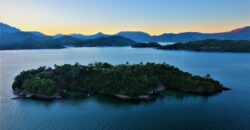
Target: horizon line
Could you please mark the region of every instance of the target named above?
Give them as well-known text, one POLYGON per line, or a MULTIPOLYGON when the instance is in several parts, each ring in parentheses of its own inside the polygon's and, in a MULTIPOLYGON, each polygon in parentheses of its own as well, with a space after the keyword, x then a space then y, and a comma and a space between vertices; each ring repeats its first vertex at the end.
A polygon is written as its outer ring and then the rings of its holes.
POLYGON ((151 36, 157 36, 165 34, 175 34, 188 33, 186 32, 191 33, 202 33, 206 34, 221 33, 229 32, 234 30, 243 28, 250 27, 250 25, 247 25, 235 28, 228 29, 224 31, 220 31, 216 32, 216 31, 211 32, 207 32, 191 31, 185 31, 173 33, 174 32, 166 32, 157 34, 153 34, 145 31, 137 30, 124 30, 118 31, 115 33, 107 33, 99 31, 99 32, 97 31, 96 33, 92 33, 90 34, 78 32, 68 33, 59 33, 61 32, 57 33, 49 34, 45 32, 37 30, 27 30, 11 25, 4 22, 0 22, 0 24, 5 24, 11 27, 13 27, 20 30, 24 32, 39 32, 43 34, 48 36, 63 35, 68 35, 79 34, 87 36, 94 35, 100 33, 107 35, 113 35, 117 34, 121 32, 140 32, 148 34, 151 36))

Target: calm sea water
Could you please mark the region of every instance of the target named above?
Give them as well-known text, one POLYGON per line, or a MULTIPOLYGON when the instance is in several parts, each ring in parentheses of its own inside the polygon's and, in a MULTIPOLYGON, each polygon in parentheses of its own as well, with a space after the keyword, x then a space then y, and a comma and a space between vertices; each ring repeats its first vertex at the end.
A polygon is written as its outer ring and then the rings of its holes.
POLYGON ((164 45, 170 45, 175 43, 177 42, 158 42, 159 44, 164 45))
POLYGON ((37 129, 53 130, 60 129, 100 129, 115 130, 122 129, 126 130, 131 129, 174 129, 178 130, 183 129, 195 129, 199 130, 204 129, 214 129, 218 130, 225 129, 250 129, 250 54, 244 53, 212 53, 198 52, 176 51, 165 51, 150 49, 138 49, 127 47, 119 48, 71 48, 55 50, 24 50, 0 51, 0 130, 17 129, 28 129, 32 130, 37 129), (208 74, 228 87, 233 89, 231 91, 227 91, 214 96, 206 97, 192 95, 174 92, 167 92, 165 97, 152 102, 126 102, 108 97, 96 96, 74 100, 61 100, 53 102, 45 102, 29 100, 11 100, 13 96, 11 86, 14 77, 23 70, 35 68, 42 65, 51 66, 55 64, 61 65, 66 63, 73 64, 76 62, 83 64, 88 64, 96 61, 103 61, 115 64, 125 63, 127 60, 131 63, 150 62, 155 62, 160 63, 164 62, 178 67, 185 71, 202 76, 208 74))

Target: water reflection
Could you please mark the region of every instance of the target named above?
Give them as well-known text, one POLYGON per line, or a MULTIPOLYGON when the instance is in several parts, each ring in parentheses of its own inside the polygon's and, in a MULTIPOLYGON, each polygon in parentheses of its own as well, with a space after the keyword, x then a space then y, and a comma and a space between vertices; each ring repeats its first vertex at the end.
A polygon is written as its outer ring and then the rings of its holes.
POLYGON ((0 51, 0 69, 1 73, 0 80, 0 129, 97 129, 103 127, 107 129, 197 129, 239 129, 250 128, 249 122, 250 94, 250 54, 242 53, 213 53, 199 52, 177 51, 162 51, 154 49, 138 49, 126 47, 122 48, 72 48, 57 50, 26 50, 0 51), (9 100, 13 97, 11 85, 15 76, 23 70, 36 68, 42 65, 49 66, 67 64, 73 64, 77 62, 85 65, 96 61, 108 62, 114 64, 132 63, 149 62, 161 63, 165 62, 193 74, 203 76, 209 73, 215 79, 219 81, 225 86, 232 88, 234 90, 210 96, 202 96, 178 92, 168 92, 164 95, 151 102, 125 101, 106 96, 94 95, 87 97, 59 100, 51 102, 28 100, 9 100))
POLYGON ((205 100, 203 101, 207 101, 209 97, 215 96, 219 94, 219 93, 214 94, 210 95, 203 95, 197 94, 193 94, 182 92, 170 90, 166 90, 162 95, 167 98, 176 98, 174 99, 182 101, 188 98, 200 98, 205 100))
POLYGON ((182 92, 170 90, 167 90, 163 92, 156 98, 151 100, 123 100, 115 97, 104 95, 99 95, 97 94, 89 96, 85 93, 80 93, 74 94, 65 99, 61 99, 53 101, 43 101, 39 100, 23 99, 18 99, 18 102, 28 104, 36 105, 40 106, 44 106, 46 107, 51 105, 55 103, 60 103, 65 105, 69 105, 76 106, 81 105, 84 103, 91 102, 95 102, 102 105, 106 105, 118 107, 131 106, 145 104, 143 105, 154 103, 158 101, 162 101, 165 100, 165 101, 169 100, 173 98, 177 100, 178 101, 183 101, 190 98, 200 98, 204 100, 204 102, 207 102, 209 98, 213 96, 217 96, 219 93, 211 95, 201 95, 193 94, 182 92))

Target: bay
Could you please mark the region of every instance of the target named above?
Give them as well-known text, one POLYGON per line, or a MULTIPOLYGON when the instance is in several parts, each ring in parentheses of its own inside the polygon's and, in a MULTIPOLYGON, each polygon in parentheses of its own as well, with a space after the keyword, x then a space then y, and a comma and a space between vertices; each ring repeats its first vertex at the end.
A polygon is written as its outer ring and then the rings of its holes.
POLYGON ((250 129, 250 55, 249 53, 223 53, 201 52, 177 51, 170 51, 158 50, 149 48, 145 49, 139 49, 127 47, 107 47, 103 48, 99 47, 86 48, 81 48, 51 49, 45 50, 16 50, 0 51, 0 130, 15 129, 54 129, 106 129, 110 130, 125 129, 203 129, 250 129), (164 98, 160 98, 152 102, 126 102, 109 97, 99 96, 93 96, 81 99, 73 100, 60 100, 53 102, 45 102, 29 100, 12 100, 13 95, 11 85, 15 76, 19 73, 24 70, 36 68, 40 66, 52 66, 55 64, 61 65, 66 63, 73 64, 77 62, 81 64, 89 64, 98 61, 107 62, 112 64, 133 63, 147 62, 166 63, 178 67, 182 70, 198 75, 204 76, 209 73, 212 78, 220 81, 223 85, 232 89, 231 91, 227 91, 213 96, 206 97, 169 91, 164 98))

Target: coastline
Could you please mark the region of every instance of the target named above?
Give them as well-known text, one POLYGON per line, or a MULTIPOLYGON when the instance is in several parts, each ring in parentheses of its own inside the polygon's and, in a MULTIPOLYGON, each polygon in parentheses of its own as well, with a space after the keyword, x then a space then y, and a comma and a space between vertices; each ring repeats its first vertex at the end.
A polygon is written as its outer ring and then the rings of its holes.
MULTIPOLYGON (((94 93, 100 95, 109 96, 115 98, 117 98, 121 100, 136 100, 145 101, 149 101, 153 100, 157 98, 161 95, 161 93, 167 90, 171 90, 178 92, 182 92, 197 95, 212 95, 218 93, 222 93, 220 92, 231 90, 230 88, 224 87, 220 89, 215 92, 207 93, 191 92, 183 91, 185 90, 172 89, 168 88, 168 89, 162 85, 160 85, 153 91, 149 91, 147 95, 140 95, 136 97, 132 97, 127 95, 119 94, 112 95, 103 93, 94 93)), ((17 89, 16 89, 12 91, 15 93, 13 94, 17 97, 13 97, 12 99, 27 99, 36 100, 49 101, 53 101, 57 100, 64 99, 68 98, 68 96, 57 94, 50 96, 43 95, 39 94, 29 93, 31 92, 25 92, 21 90, 17 89)), ((80 92, 88 95, 86 96, 90 96, 94 95, 87 92, 80 92)))

